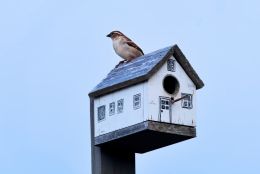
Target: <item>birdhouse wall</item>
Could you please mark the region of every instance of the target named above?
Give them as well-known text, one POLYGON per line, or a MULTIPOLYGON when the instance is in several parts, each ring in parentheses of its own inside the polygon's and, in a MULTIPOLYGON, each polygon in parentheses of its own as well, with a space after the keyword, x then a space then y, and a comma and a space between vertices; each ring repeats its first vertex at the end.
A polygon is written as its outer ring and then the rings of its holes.
POLYGON ((117 130, 140 123, 147 120, 177 124, 191 126, 196 126, 196 121, 195 116, 196 112, 196 87, 192 81, 181 66, 172 55, 169 59, 171 62, 167 61, 148 81, 132 86, 127 87, 94 99, 94 107, 95 137, 117 130), (164 79, 169 76, 175 78, 177 83, 175 92, 171 94, 165 90, 164 79), (181 100, 170 105, 171 98, 177 99, 182 97, 184 95, 188 95, 190 96, 189 100, 181 100))
POLYGON ((95 137, 101 135, 123 128, 139 123, 144 121, 144 101, 145 99, 144 95, 144 91, 147 85, 147 81, 143 83, 139 84, 125 88, 109 94, 94 99, 94 111, 95 133, 95 137))
POLYGON ((146 119, 149 120, 159 121, 172 123, 191 126, 196 126, 195 114, 196 106, 196 88, 194 84, 177 61, 176 61, 174 57, 170 57, 171 61, 170 64, 168 61, 149 79, 147 87, 147 108, 145 108, 147 111, 146 119), (176 87, 176 91, 173 95, 168 93, 163 86, 163 82, 165 77, 172 76, 176 78, 179 84, 176 87), (181 97, 186 94, 190 94, 190 101, 185 100, 181 100, 177 102, 172 105, 167 102, 171 97, 177 99, 181 97), (166 105, 162 106, 162 102, 165 103, 166 101, 166 105))

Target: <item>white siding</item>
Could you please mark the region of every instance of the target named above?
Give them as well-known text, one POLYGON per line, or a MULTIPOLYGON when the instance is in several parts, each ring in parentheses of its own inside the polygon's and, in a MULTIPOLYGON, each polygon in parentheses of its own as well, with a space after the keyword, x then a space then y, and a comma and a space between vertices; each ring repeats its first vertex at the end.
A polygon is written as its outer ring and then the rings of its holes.
MULTIPOLYGON (((148 115, 144 115, 146 116, 145 120, 149 120, 160 121, 159 118, 159 96, 170 97, 174 97, 174 99, 180 98, 181 97, 181 93, 188 93, 193 95, 193 108, 191 109, 182 108, 181 103, 182 101, 177 102, 175 103, 171 106, 172 118, 172 123, 185 125, 192 126, 196 126, 195 118, 196 102, 196 88, 194 84, 184 71, 177 61, 175 61, 175 72, 168 71, 167 68, 167 63, 164 64, 160 70, 149 79, 148 84, 148 90, 147 94, 148 98, 149 99, 145 100, 147 105, 148 105, 147 110, 148 115), (175 77, 179 82, 180 86, 179 91, 175 95, 171 95, 166 92, 163 87, 163 80, 166 75, 171 75, 175 77)), ((173 58, 174 60, 174 57, 170 57, 173 58)))
MULTIPOLYGON (((192 102, 193 106, 192 109, 182 108, 182 101, 179 101, 171 105, 171 119, 161 119, 161 121, 177 124, 192 126, 196 126, 195 114, 196 110, 196 88, 194 84, 176 60, 175 62, 175 71, 173 72, 167 70, 167 62, 162 66, 159 71, 154 74, 148 81, 123 89, 95 99, 94 102, 94 106, 95 136, 103 135, 104 134, 120 129, 142 122, 148 120, 160 121, 159 112, 160 114, 160 108, 159 104, 160 102, 159 97, 174 97, 174 99, 180 98, 182 93, 192 94, 193 98, 192 102), (169 94, 164 90, 163 85, 163 80, 167 75, 171 75, 175 77, 178 81, 180 86, 178 93, 173 95, 169 94), (141 106, 138 110, 133 108, 133 96, 137 94, 141 94, 141 106), (102 106, 105 105, 105 119, 98 122, 98 107, 102 106), (122 113, 117 113, 117 101, 124 98, 124 107, 122 113), (115 101, 115 114, 110 116, 109 113, 109 104, 115 101)), ((167 112, 162 112, 166 115, 167 115, 167 112)), ((173 59, 175 57, 170 57, 173 59)))
POLYGON ((144 101, 148 99, 144 95, 144 89, 147 88, 147 82, 146 82, 120 90, 104 96, 99 97, 94 100, 94 109, 95 132, 95 136, 98 136, 104 134, 123 128, 139 123, 143 121, 144 121, 144 101), (133 106, 133 96, 137 94, 141 94, 141 107, 138 109, 134 109, 133 106), (105 119, 100 121, 98 121, 98 107, 103 105, 106 105, 105 119), (123 112, 121 113, 117 113, 117 101, 121 99, 124 99, 124 103, 123 112), (111 102, 115 102, 115 114, 110 116, 109 113, 109 105, 111 102))

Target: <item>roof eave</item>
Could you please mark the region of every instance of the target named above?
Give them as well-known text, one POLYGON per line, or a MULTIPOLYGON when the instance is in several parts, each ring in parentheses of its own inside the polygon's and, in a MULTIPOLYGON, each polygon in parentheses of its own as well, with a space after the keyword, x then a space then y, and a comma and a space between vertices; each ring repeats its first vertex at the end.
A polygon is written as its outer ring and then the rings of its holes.
POLYGON ((149 77, 146 75, 142 76, 141 76, 134 79, 130 79, 130 80, 119 83, 115 85, 109 86, 109 87, 94 91, 95 92, 91 92, 87 95, 89 95, 89 97, 98 97, 106 94, 111 93, 117 90, 118 90, 131 86, 141 83, 147 80, 148 80, 149 77))
POLYGON ((174 45, 173 48, 174 50, 173 55, 175 58, 179 63, 182 67, 186 73, 193 82, 195 85, 197 90, 203 88, 204 84, 204 83, 200 78, 189 62, 188 60, 177 45, 174 45))

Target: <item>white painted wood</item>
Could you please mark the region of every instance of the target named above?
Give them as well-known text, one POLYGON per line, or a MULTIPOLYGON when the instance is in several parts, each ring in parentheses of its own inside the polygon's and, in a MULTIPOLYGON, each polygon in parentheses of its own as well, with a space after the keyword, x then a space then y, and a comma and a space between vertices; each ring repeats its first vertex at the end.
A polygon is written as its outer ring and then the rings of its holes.
MULTIPOLYGON (((182 108, 181 103, 183 102, 181 101, 177 102, 172 105, 171 108, 171 119, 168 119, 167 118, 164 113, 161 121, 166 122, 170 122, 169 120, 171 120, 171 124, 172 123, 185 125, 192 126, 196 126, 195 116, 196 104, 196 88, 194 84, 177 61, 175 61, 176 66, 175 68, 175 72, 168 71, 167 68, 167 63, 164 64, 160 70, 149 79, 148 84, 147 91, 148 89, 148 98, 149 99, 144 102, 148 102, 148 114, 146 120, 149 120, 160 121, 160 114, 159 105, 160 103, 159 96, 168 97, 170 98, 173 97, 176 99, 181 97, 181 93, 185 93, 192 94, 193 96, 193 108, 191 109, 182 108), (175 77, 179 82, 180 86, 178 93, 174 94, 175 95, 168 94, 164 89, 162 83, 163 85, 163 80, 167 75, 171 75, 175 77)), ((174 56, 170 57, 175 60, 174 56)))
POLYGON ((146 82, 127 88, 123 89, 95 99, 94 102, 94 113, 95 119, 94 117, 95 127, 95 135, 93 136, 98 136, 113 131, 142 122, 144 119, 144 97, 144 90, 146 82), (138 109, 134 109, 133 106, 133 96, 137 94, 141 94, 141 107, 138 109), (98 121, 98 107, 103 105, 107 106, 106 107, 106 110, 105 119, 100 121, 98 121), (124 99, 124 103, 123 112, 121 113, 117 113, 117 101, 121 99, 124 99), (110 116, 109 113, 109 105, 111 102, 115 102, 115 114, 110 116))
MULTIPOLYGON (((94 100, 94 114, 95 130, 94 135, 95 137, 101 135, 123 128, 148 120, 159 121, 170 123, 192 126, 196 126, 195 114, 196 110, 196 88, 194 84, 177 61, 175 61, 175 71, 173 72, 167 70, 167 62, 146 82, 141 83, 137 85, 133 86, 99 97, 94 100), (178 101, 172 105, 169 105, 169 110, 165 109, 161 109, 160 100, 169 101, 172 96, 176 99, 180 98, 182 93, 192 94, 193 98, 193 105, 192 109, 182 108, 182 101, 178 101), (163 79, 168 75, 174 76, 178 80, 179 84, 179 91, 173 95, 169 94, 164 90, 163 85, 163 79), (138 110, 133 108, 133 96, 137 94, 141 94, 141 106, 138 110), (98 107, 103 105, 107 106, 106 107, 106 112, 104 120, 98 121, 98 107), (124 108, 122 113, 117 113, 117 101, 124 98, 124 108), (109 113, 109 105, 111 102, 115 102, 115 114, 110 116, 109 113)), ((172 55, 171 59, 175 59, 172 55)))

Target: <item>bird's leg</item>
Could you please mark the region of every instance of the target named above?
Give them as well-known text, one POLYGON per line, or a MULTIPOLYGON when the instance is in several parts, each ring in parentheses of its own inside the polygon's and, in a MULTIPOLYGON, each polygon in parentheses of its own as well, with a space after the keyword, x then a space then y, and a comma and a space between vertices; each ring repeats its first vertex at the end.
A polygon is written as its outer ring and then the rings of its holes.
POLYGON ((120 64, 126 62, 126 60, 123 60, 118 63, 120 64))
POLYGON ((119 62, 115 67, 116 68, 120 66, 121 64, 125 62, 125 60, 123 60, 119 62))

